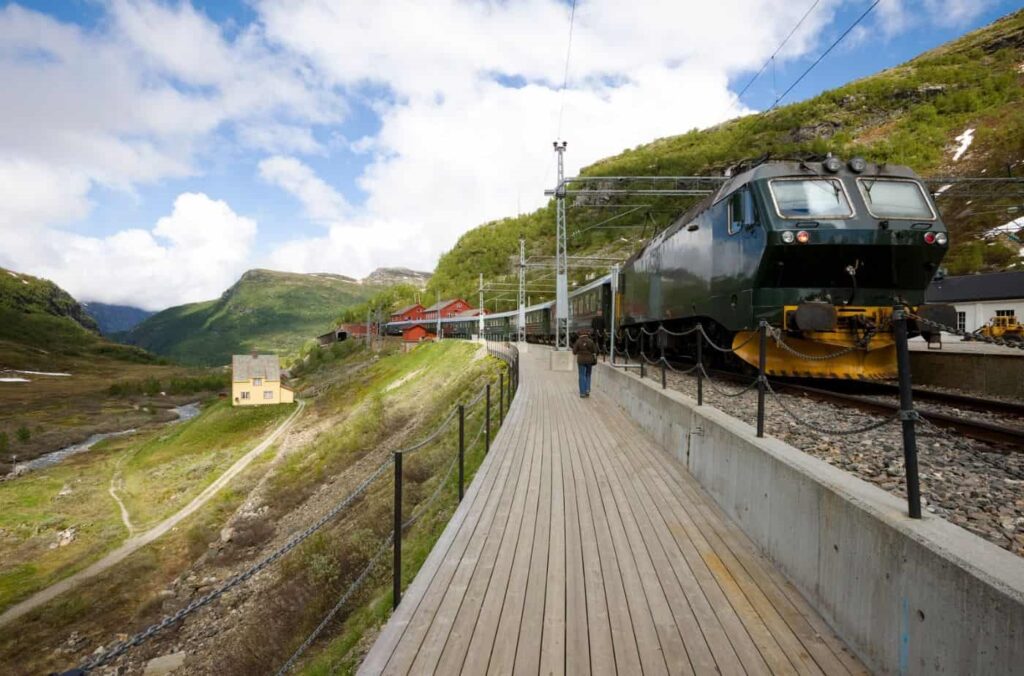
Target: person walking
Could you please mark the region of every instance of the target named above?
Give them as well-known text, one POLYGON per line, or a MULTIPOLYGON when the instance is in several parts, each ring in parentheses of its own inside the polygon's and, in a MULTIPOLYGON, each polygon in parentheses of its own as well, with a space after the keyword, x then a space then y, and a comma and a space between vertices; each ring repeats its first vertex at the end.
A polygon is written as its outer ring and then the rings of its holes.
POLYGON ((590 330, 583 329, 572 346, 573 353, 576 355, 579 375, 579 390, 581 398, 589 398, 592 369, 596 361, 597 347, 590 335, 590 330))

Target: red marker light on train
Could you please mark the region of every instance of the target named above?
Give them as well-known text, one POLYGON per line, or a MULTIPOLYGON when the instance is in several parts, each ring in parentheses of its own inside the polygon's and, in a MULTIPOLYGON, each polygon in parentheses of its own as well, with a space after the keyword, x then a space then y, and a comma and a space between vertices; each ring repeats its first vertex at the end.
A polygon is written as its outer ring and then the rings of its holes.
POLYGON ((796 236, 797 241, 800 243, 807 243, 810 239, 810 234, 806 231, 799 231, 796 236))
POLYGON ((936 240, 936 233, 928 232, 924 234, 924 241, 928 244, 934 244, 936 240))

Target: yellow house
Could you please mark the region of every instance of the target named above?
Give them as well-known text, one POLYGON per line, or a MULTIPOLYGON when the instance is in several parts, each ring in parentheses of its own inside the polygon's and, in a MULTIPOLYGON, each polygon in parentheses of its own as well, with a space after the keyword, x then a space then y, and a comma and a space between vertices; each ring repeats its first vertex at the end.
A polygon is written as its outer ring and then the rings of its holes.
POLYGON ((294 403, 294 392, 281 382, 279 358, 275 355, 261 355, 254 353, 250 355, 232 355, 232 402, 236 406, 294 403))

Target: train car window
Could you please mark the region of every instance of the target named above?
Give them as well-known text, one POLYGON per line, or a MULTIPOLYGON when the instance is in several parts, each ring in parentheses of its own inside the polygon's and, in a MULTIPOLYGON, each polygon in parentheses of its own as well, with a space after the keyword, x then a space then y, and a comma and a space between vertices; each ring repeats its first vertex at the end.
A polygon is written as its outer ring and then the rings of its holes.
POLYGON ((854 213, 843 182, 834 178, 796 178, 794 179, 772 179, 769 184, 775 206, 779 216, 790 219, 822 218, 851 218, 854 213))
POLYGON ((739 232, 743 229, 744 223, 743 195, 747 192, 743 190, 738 190, 730 196, 728 204, 728 226, 727 231, 730 236, 739 232))
POLYGON ((935 215, 921 185, 917 181, 868 178, 858 178, 858 186, 870 214, 877 218, 911 219, 918 220, 934 220, 935 215))

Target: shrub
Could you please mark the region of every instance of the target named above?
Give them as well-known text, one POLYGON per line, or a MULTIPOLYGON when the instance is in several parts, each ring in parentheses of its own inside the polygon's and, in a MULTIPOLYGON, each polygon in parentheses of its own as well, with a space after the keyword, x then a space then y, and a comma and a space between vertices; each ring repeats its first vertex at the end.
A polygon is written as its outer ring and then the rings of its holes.
POLYGON ((31 432, 27 426, 21 425, 16 431, 16 438, 22 443, 27 443, 31 438, 31 432))

